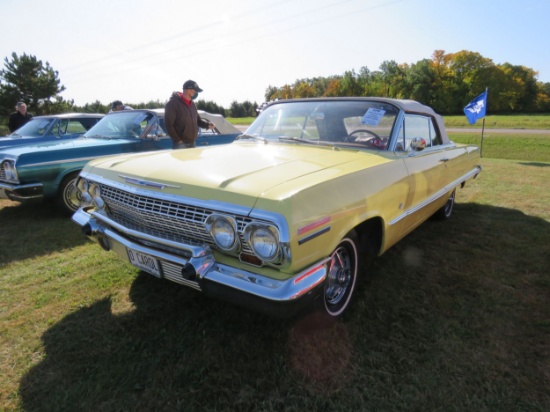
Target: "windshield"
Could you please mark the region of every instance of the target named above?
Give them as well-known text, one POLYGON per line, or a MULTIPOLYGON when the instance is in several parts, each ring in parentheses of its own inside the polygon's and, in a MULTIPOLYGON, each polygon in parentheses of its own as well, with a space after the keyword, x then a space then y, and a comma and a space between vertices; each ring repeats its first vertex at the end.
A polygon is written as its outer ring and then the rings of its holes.
POLYGON ((313 100, 303 101, 275 103, 267 107, 246 132, 248 136, 263 138, 270 140, 278 140, 324 144, 336 144, 340 146, 348 146, 386 149, 399 111, 396 107, 390 104, 376 101, 313 100))
POLYGON ((32 136, 39 137, 44 136, 51 133, 52 125, 58 120, 54 118, 38 118, 36 119, 32 119, 12 133, 13 136, 32 136))
POLYGON ((127 138, 139 138, 147 127, 157 119, 154 113, 130 110, 126 111, 117 112, 105 116, 100 121, 84 134, 85 137, 90 138, 122 139, 127 138))

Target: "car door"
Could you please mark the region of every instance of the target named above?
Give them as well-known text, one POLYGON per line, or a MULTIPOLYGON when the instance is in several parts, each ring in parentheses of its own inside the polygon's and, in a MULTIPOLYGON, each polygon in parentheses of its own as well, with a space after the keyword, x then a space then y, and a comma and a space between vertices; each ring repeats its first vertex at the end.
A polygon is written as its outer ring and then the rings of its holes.
POLYGON ((432 118, 428 116, 412 114, 406 114, 399 136, 397 150, 401 150, 403 154, 403 159, 409 174, 409 192, 405 206, 408 216, 408 225, 413 228, 436 211, 430 206, 434 199, 445 186, 449 174, 447 170, 447 159, 450 155, 441 144, 440 136, 432 118))

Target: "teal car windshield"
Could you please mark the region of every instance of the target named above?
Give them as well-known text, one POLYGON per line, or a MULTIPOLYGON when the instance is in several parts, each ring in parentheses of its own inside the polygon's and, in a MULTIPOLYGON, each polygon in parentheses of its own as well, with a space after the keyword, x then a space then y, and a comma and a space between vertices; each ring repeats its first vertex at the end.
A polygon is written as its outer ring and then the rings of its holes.
POLYGON ((107 115, 87 132, 82 137, 89 138, 120 139, 126 139, 130 137, 139 138, 144 131, 156 117, 151 113, 139 111, 128 110, 123 112, 116 112, 116 115, 107 115))
POLYGON ((384 149, 391 135, 399 112, 398 108, 388 103, 377 101, 329 101, 317 100, 315 101, 300 101, 283 104, 271 103, 245 133, 252 137, 279 140, 283 139, 295 141, 326 143, 356 144, 370 142, 384 149))
POLYGON ((43 118, 41 119, 32 119, 24 125, 17 129, 11 136, 33 136, 38 137, 43 136, 49 133, 57 119, 53 118, 43 118))

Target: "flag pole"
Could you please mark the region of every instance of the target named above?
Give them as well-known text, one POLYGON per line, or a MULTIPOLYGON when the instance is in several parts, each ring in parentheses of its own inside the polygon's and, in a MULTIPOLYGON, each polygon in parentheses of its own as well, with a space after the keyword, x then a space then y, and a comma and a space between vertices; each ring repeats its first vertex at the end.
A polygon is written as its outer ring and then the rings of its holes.
MULTIPOLYGON (((483 118, 482 127, 482 131, 480 149, 480 158, 482 158, 483 149, 484 133, 485 122, 486 112, 485 115, 483 118)), ((487 86, 485 91, 486 95, 486 110, 488 105, 488 103, 487 105, 488 97, 488 88, 487 86)))
POLYGON ((482 156, 483 150, 484 132, 485 121, 485 117, 483 118, 482 127, 481 141, 480 150, 480 157, 484 157, 482 156))

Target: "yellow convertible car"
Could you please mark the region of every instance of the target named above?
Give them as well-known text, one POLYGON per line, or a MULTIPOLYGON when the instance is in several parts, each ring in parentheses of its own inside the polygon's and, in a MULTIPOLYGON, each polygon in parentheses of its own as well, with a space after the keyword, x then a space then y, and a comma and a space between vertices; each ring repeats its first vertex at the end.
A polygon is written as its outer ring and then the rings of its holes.
POLYGON ((231 144, 213 147, 130 154, 94 160, 82 170, 77 184, 82 196, 82 206, 72 217, 86 235, 134 266, 152 275, 193 288, 213 297, 222 299, 275 316, 290 316, 306 308, 320 308, 332 317, 339 317, 347 310, 366 269, 363 263, 367 257, 380 255, 431 216, 447 220, 452 214, 456 190, 481 172, 479 147, 456 144, 449 140, 441 118, 432 109, 414 101, 364 97, 360 98, 330 98, 275 101, 268 104, 247 131, 231 144))

